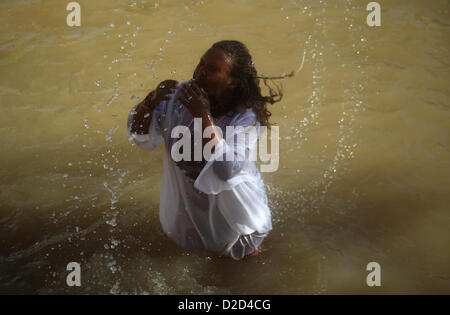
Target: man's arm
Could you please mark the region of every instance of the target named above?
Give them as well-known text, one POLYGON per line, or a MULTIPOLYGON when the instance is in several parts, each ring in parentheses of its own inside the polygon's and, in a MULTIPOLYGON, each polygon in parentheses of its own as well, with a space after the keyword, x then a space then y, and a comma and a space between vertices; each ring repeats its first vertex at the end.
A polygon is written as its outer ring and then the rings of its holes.
POLYGON ((151 121, 152 114, 155 107, 150 106, 144 101, 145 102, 141 103, 136 107, 131 126, 131 133, 140 134, 140 135, 144 134, 148 134, 149 128, 151 121))
POLYGON ((154 110, 162 101, 170 99, 170 95, 174 90, 178 82, 173 80, 167 80, 162 82, 161 82, 155 90, 149 93, 145 100, 136 107, 131 126, 131 133, 143 135, 144 134, 148 134, 149 127, 151 122, 152 114, 154 110))
POLYGON ((216 144, 222 139, 222 136, 218 129, 219 127, 216 126, 213 118, 211 114, 209 113, 205 113, 201 115, 202 121, 202 135, 204 131, 207 127, 208 127, 212 128, 211 137, 212 138, 205 138, 207 137, 202 138, 202 153, 204 147, 208 142, 213 141, 213 146, 211 152, 212 153, 214 153, 216 144))

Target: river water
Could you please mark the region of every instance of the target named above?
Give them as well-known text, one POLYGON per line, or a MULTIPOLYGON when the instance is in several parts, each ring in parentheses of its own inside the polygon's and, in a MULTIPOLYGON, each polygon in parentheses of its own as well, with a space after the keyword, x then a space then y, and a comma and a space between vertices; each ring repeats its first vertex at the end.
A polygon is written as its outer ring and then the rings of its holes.
POLYGON ((381 27, 369 27, 366 23, 368 0, 197 1, 81 0, 81 27, 68 27, 65 1, 3 0, 1 5, 0 77, 1 132, 0 149, 0 293, 213 294, 449 293, 450 185, 449 45, 450 41, 449 1, 389 0, 381 2, 381 27), (201 56, 215 41, 234 38, 248 45, 259 73, 272 76, 295 71, 295 77, 283 80, 284 99, 271 107, 271 122, 280 129, 280 159, 278 171, 263 174, 273 217, 273 230, 265 241, 262 255, 240 262, 202 252, 185 252, 163 234, 158 216, 163 147, 150 152, 139 148, 126 138, 126 120, 130 109, 163 79, 188 80, 201 56), (66 286, 67 263, 78 262, 81 267, 81 287, 66 286), (380 263, 381 287, 369 287, 366 282, 368 262, 380 263))

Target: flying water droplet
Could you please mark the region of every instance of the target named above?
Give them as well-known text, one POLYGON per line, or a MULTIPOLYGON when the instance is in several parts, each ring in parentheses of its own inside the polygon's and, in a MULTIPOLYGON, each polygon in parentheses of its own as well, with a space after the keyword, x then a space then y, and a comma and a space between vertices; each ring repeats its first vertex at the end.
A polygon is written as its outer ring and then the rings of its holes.
POLYGON ((106 136, 106 141, 110 141, 114 132, 118 129, 118 125, 114 126, 116 127, 111 128, 111 129, 106 136))

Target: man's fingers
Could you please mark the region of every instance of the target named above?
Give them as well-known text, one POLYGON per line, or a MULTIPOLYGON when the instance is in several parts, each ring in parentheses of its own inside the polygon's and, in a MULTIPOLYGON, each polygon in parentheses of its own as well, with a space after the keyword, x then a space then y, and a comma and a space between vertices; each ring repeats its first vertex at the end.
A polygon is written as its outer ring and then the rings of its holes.
POLYGON ((194 97, 199 98, 200 95, 202 95, 198 93, 193 89, 192 85, 188 84, 187 86, 186 84, 186 88, 190 95, 194 97))
POLYGON ((177 81, 173 80, 164 80, 166 81, 162 81, 158 86, 158 89, 170 88, 175 86, 179 83, 177 81))
POLYGON ((174 93, 176 90, 176 88, 170 88, 166 91, 165 92, 165 93, 170 94, 174 93))
POLYGON ((166 84, 164 85, 171 86, 176 86, 178 83, 178 81, 174 80, 166 80, 162 82, 166 84))
POLYGON ((174 88, 167 88, 169 89, 165 89, 161 91, 160 92, 161 97, 165 97, 165 96, 173 94, 175 90, 174 88))
POLYGON ((179 95, 178 94, 177 99, 183 106, 188 107, 189 104, 185 101, 187 100, 185 99, 179 95))
POLYGON ((192 99, 192 95, 191 94, 187 88, 187 87, 183 85, 180 90, 181 94, 187 99, 192 99))
POLYGON ((201 95, 202 94, 200 89, 196 83, 194 82, 192 82, 191 85, 192 89, 199 95, 201 95))
POLYGON ((193 82, 192 85, 194 89, 199 95, 204 97, 208 99, 207 93, 206 93, 204 89, 199 87, 197 83, 193 82))
MULTIPOLYGON (((159 94, 160 92, 161 94, 162 90, 168 90, 172 89, 176 87, 178 83, 178 81, 172 80, 166 80, 161 82, 160 82, 156 88, 159 94)), ((153 91, 149 93, 156 92, 154 91, 153 91)))
POLYGON ((203 88, 200 88, 201 94, 206 98, 208 98, 208 94, 206 92, 203 88))

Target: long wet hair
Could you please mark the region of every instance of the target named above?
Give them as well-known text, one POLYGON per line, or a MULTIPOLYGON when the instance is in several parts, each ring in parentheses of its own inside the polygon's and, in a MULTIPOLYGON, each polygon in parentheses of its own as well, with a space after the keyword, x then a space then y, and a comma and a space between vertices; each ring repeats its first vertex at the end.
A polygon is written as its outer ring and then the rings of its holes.
POLYGON ((213 44, 211 48, 215 48, 220 49, 228 55, 232 59, 231 75, 241 81, 235 89, 234 95, 230 104, 235 112, 242 112, 248 108, 252 108, 256 115, 257 119, 262 126, 270 126, 269 120, 271 113, 267 108, 267 104, 273 104, 280 101, 283 96, 283 92, 281 86, 275 83, 274 80, 293 76, 293 72, 287 75, 276 77, 270 77, 258 76, 254 63, 247 47, 241 42, 234 40, 223 40, 213 44), (259 85, 261 78, 265 85, 269 90, 269 95, 264 97, 261 93, 261 89, 259 85), (269 80, 275 87, 275 89, 268 84, 269 80))

